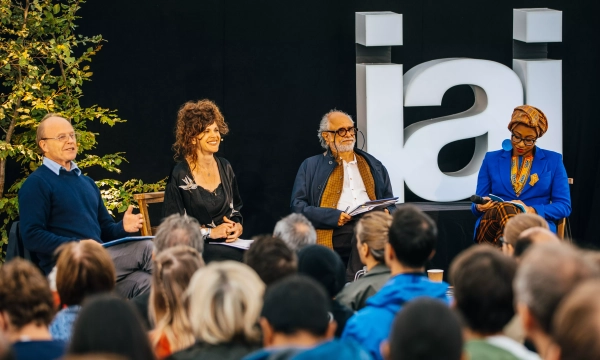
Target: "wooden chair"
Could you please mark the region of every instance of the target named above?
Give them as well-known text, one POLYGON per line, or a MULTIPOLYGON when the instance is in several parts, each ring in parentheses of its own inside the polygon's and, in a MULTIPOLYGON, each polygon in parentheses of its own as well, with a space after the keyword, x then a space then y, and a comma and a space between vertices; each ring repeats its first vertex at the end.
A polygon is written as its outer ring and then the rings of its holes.
POLYGON ((148 209, 148 204, 156 203, 160 203, 164 202, 164 191, 162 192, 155 192, 138 194, 134 194, 134 198, 138 203, 140 212, 143 216, 144 220, 143 226, 141 230, 141 236, 150 236, 154 235, 157 227, 152 227, 150 221, 148 209))
MULTIPOLYGON (((557 234, 560 239, 564 239, 566 223, 566 219, 568 218, 563 218, 557 222, 557 234)), ((571 185, 573 184, 573 178, 568 178, 568 182, 570 186, 571 185)))

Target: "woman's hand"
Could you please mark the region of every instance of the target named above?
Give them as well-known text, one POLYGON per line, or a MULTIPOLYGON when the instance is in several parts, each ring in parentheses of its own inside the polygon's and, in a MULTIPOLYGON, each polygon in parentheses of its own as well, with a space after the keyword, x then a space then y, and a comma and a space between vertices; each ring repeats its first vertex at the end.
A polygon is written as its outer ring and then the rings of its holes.
POLYGON ((209 236, 209 239, 219 239, 228 238, 229 233, 233 232, 232 228, 232 224, 225 222, 211 229, 211 232, 209 236))
POLYGON ((225 216, 223 217, 224 223, 222 224, 229 224, 231 227, 227 236, 226 242, 232 242, 236 240, 242 234, 243 230, 243 226, 239 223, 237 223, 229 219, 225 216))
POLYGON ((537 214, 536 210, 532 207, 530 207, 523 203, 522 201, 518 200, 512 200, 512 202, 521 204, 522 205, 523 205, 526 210, 526 213, 530 213, 537 214))
POLYGON ((495 202, 491 201, 491 198, 487 197, 483 197, 484 200, 488 200, 488 202, 484 204, 476 204, 476 207, 479 212, 484 212, 492 208, 497 202, 495 202))

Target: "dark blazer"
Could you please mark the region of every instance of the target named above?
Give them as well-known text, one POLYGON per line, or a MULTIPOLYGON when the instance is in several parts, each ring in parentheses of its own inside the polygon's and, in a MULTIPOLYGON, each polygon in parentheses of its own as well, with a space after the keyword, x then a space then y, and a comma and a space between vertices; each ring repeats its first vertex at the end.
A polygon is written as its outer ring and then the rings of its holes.
MULTIPOLYGON (((487 153, 485 157, 479 173, 476 194, 483 197, 492 194, 496 195, 507 201, 514 200, 520 200, 528 206, 533 207, 539 215, 546 219, 552 232, 556 232, 556 226, 555 222, 571 214, 571 204, 568 180, 565 168, 562 161, 562 154, 536 147, 529 179, 518 198, 515 193, 511 183, 511 151, 500 150, 487 153), (537 174, 539 180, 532 186, 530 180, 532 174, 537 174)), ((472 212, 478 217, 476 229, 484 212, 479 212, 473 203, 472 212)))
POLYGON ((167 360, 211 360, 215 359, 226 360, 239 360, 243 358, 247 355, 259 349, 258 344, 254 345, 249 345, 233 342, 214 345, 199 342, 196 343, 190 347, 175 353, 168 357, 167 360))
MULTIPOLYGON (((186 176, 193 180, 193 177, 187 161, 182 161, 175 166, 167 182, 163 207, 163 217, 178 213, 182 215, 185 213, 197 219, 201 225, 210 225, 217 214, 210 214, 203 204, 199 189, 194 189, 186 190, 180 186, 187 186, 183 180, 186 176)), ((239 192, 235 175, 229 162, 225 158, 215 157, 218 167, 222 185, 225 195, 225 201, 223 211, 228 218, 239 223, 243 223, 243 219, 241 213, 239 212, 243 205, 239 192), (231 215, 232 210, 235 210, 234 215, 231 215), (229 208, 233 205, 233 209, 229 208)), ((214 225, 217 226, 222 223, 222 218, 216 220, 214 225)))
POLYGON ((352 310, 357 311, 366 306, 367 299, 373 295, 383 287, 390 277, 390 269, 384 264, 379 264, 374 267, 362 277, 355 281, 345 286, 340 293, 336 296, 336 300, 352 309, 352 310))
MULTIPOLYGON (((330 176, 334 169, 338 164, 333 157, 329 150, 325 153, 314 156, 304 160, 299 169, 295 180, 292 192, 290 209, 294 213, 300 213, 307 217, 316 229, 330 229, 337 228, 338 220, 342 211, 337 209, 320 207, 321 199, 325 187, 330 176)), ((369 165, 375 184, 375 194, 377 199, 392 198, 393 194, 388 172, 381 162, 371 155, 359 149, 355 149, 355 152, 366 160, 369 165)), ((395 211, 395 206, 393 205, 387 208, 391 212, 395 211)))

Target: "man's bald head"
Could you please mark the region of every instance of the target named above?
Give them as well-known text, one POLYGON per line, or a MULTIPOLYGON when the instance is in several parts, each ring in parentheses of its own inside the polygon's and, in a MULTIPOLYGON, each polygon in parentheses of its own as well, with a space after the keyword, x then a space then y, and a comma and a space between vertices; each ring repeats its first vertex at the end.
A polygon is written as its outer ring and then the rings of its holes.
POLYGON ((67 121, 70 125, 70 122, 59 114, 53 113, 49 113, 43 117, 38 126, 36 134, 36 143, 41 153, 43 151, 40 146, 40 141, 45 137, 45 130, 47 126, 55 122, 60 122, 67 121))
POLYGON ((514 285, 517 303, 525 305, 539 324, 541 330, 548 334, 550 333, 552 317, 560 301, 581 281, 598 276, 600 272, 596 264, 584 257, 582 252, 570 245, 562 243, 547 243, 534 246, 523 257, 515 278, 514 285))

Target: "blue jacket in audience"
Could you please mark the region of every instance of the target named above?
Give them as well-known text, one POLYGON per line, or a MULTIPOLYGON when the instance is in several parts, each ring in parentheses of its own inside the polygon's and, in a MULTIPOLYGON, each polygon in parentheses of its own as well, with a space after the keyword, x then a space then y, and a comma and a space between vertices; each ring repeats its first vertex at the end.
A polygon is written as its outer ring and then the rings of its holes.
POLYGON ((383 359, 380 350, 380 343, 387 339, 395 316, 405 303, 418 297, 425 296, 440 299, 448 304, 450 299, 445 295, 449 285, 443 282, 439 283, 431 282, 425 274, 417 273, 395 275, 377 293, 367 300, 365 307, 348 320, 342 338, 344 340, 351 339, 362 345, 376 359, 383 359))
POLYGON ((54 340, 62 340, 68 343, 71 339, 73 325, 81 308, 81 305, 73 305, 59 311, 56 315, 49 327, 50 334, 54 340))

